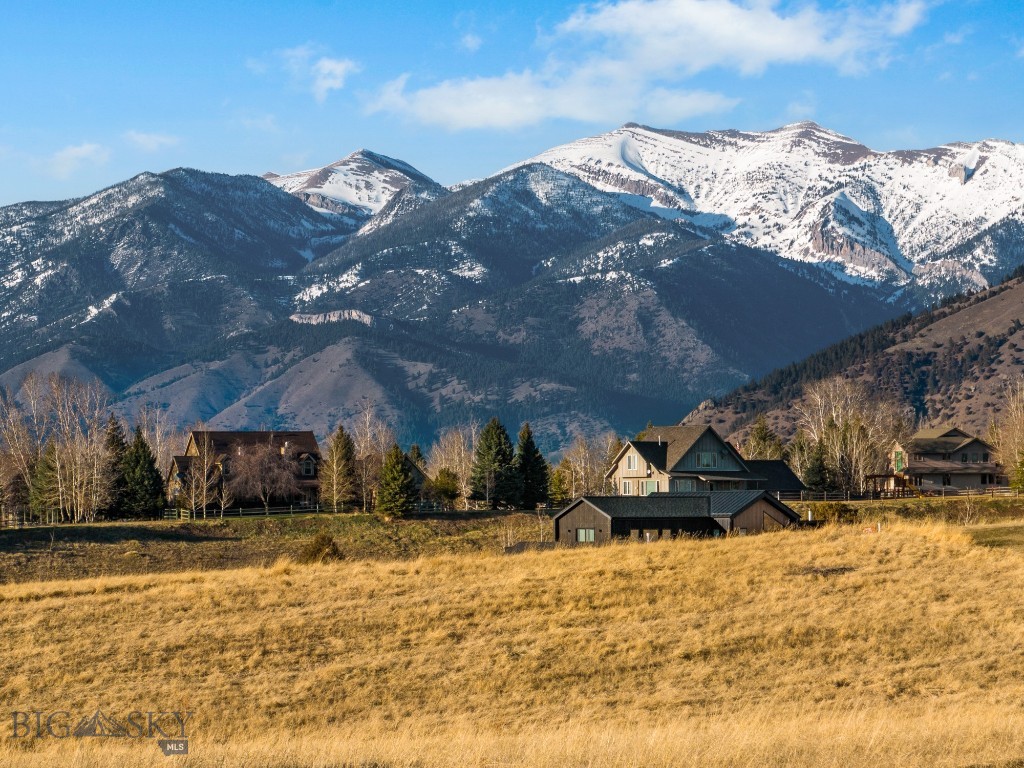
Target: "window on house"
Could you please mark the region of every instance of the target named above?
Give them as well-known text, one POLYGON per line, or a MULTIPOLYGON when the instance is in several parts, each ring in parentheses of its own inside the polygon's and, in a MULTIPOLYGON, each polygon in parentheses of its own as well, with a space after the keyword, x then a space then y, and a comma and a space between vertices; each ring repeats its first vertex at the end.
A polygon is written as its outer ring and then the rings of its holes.
POLYGON ((595 540, 595 529, 591 528, 581 528, 576 530, 576 541, 579 543, 593 543, 595 540))
POLYGON ((309 477, 314 476, 315 472, 315 463, 311 460, 304 460, 301 465, 301 472, 303 476, 309 477))
POLYGON ((673 480, 673 490, 679 492, 692 492, 696 490, 695 480, 692 478, 681 478, 673 480))
POLYGON ((632 494, 632 486, 631 481, 623 480, 622 483, 622 495, 628 496, 632 494))
POLYGON ((983 453, 982 456, 982 462, 984 463, 988 463, 989 461, 989 454, 987 453, 983 453))
POLYGON ((697 459, 697 467, 703 469, 717 468, 718 464, 718 454, 714 452, 698 452, 696 459, 697 459))
POLYGON ((964 452, 961 456, 961 462, 963 463, 967 463, 968 461, 968 454, 964 452))
POLYGON ((978 463, 979 461, 979 454, 977 453, 972 453, 971 456, 971 462, 974 463, 978 463))
POLYGON ((658 481, 645 481, 641 483, 641 490, 642 494, 646 496, 659 490, 658 485, 658 481))
POLYGON ((626 466, 627 470, 637 470, 637 459, 638 457, 634 454, 629 454, 626 458, 626 466))

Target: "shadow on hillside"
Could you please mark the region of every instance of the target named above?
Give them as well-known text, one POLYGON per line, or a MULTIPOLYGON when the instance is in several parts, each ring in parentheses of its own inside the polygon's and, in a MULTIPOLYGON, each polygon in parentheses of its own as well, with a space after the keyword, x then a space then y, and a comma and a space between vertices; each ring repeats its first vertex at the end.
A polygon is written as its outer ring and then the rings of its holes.
POLYGON ((208 541, 222 541, 239 540, 238 536, 229 534, 229 528, 188 523, 179 525, 158 525, 135 523, 93 525, 73 525, 5 530, 0 532, 0 552, 7 553, 79 544, 117 544, 132 542, 190 543, 208 541))

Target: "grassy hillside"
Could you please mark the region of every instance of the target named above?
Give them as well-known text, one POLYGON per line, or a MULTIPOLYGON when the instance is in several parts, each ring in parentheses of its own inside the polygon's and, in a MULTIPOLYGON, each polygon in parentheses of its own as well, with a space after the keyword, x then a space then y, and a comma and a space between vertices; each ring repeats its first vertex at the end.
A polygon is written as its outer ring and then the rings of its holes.
POLYGON ((1003 284, 970 296, 952 299, 943 306, 917 315, 901 317, 835 344, 799 362, 773 372, 687 415, 686 422, 712 423, 721 432, 735 439, 743 439, 757 414, 766 413, 769 422, 780 434, 789 435, 795 431, 794 402, 800 399, 807 385, 837 375, 863 380, 879 392, 908 404, 919 418, 928 423, 953 423, 982 435, 999 415, 1006 380, 1018 376, 1024 361, 1024 279, 1017 273, 1003 284))
MULTIPOLYGON (((1024 612, 1015 590, 1024 580, 1024 557, 1018 549, 981 547, 960 529, 931 524, 898 524, 870 534, 855 526, 710 541, 691 540, 505 556, 484 553, 436 556, 398 562, 369 561, 37 583, 0 586, 0 631, 10 652, 0 656, 0 700, 6 708, 117 713, 132 709, 190 709, 190 766, 637 766, 916 766, 1005 765, 1024 756, 1024 681, 1019 656, 1024 643, 1024 612)), ((151 741, 107 739, 15 740, 0 741, 0 764, 23 766, 167 766, 167 760, 151 741)))
POLYGON ((445 518, 405 519, 385 523, 375 516, 358 514, 311 515, 176 522, 111 523, 0 531, 0 583, 179 571, 268 566, 284 556, 298 560, 317 534, 325 533, 333 537, 344 559, 400 559, 433 554, 485 551, 500 553, 507 544, 553 537, 549 516, 521 513, 475 513, 445 518))

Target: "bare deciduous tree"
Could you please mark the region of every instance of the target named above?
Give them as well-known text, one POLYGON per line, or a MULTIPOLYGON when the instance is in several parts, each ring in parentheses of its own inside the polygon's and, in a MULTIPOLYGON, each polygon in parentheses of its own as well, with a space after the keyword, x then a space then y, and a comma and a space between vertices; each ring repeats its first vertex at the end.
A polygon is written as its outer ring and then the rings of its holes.
POLYGON ((581 433, 577 433, 565 454, 563 460, 570 470, 567 478, 571 497, 576 498, 582 495, 601 493, 606 492, 605 474, 608 468, 608 458, 619 441, 615 433, 610 431, 594 436, 588 436, 581 433))
POLYGON ((912 416, 908 408, 888 399, 875 396, 863 383, 839 376, 815 383, 806 388, 803 398, 794 406, 800 428, 810 443, 823 449, 827 465, 842 488, 849 491, 859 491, 864 488, 868 474, 883 472, 888 464, 888 456, 893 444, 906 436, 912 423, 912 416))
POLYGON ((353 435, 357 459, 357 473, 364 514, 372 510, 375 490, 377 486, 387 451, 396 441, 392 428, 386 421, 378 416, 376 404, 373 400, 364 400, 361 410, 356 419, 353 435))
POLYGON ((1020 376, 1006 384, 1003 394, 1003 405, 999 421, 993 425, 990 431, 997 459, 1007 472, 1011 486, 1018 489, 1024 486, 1024 376, 1020 376))
POLYGON ((201 511, 204 519, 211 504, 215 503, 218 489, 223 484, 219 469, 220 459, 204 425, 200 422, 191 429, 192 439, 192 450, 183 481, 183 493, 193 513, 201 511))
POLYGON ((428 464, 428 473, 436 478, 442 469, 450 470, 458 480, 460 497, 458 503, 461 508, 465 508, 471 491, 471 476, 480 428, 478 423, 474 422, 469 424, 453 427, 444 430, 429 451, 428 464))
POLYGON ((265 509, 269 509, 270 503, 274 498, 285 498, 299 490, 295 470, 295 457, 269 441, 250 445, 238 446, 230 457, 230 492, 238 497, 256 499, 262 503, 265 509))

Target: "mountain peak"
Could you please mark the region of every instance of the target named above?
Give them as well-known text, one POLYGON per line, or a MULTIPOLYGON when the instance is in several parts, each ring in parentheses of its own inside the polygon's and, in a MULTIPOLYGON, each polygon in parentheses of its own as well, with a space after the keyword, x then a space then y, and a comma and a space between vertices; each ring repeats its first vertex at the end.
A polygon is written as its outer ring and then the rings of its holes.
POLYGON ((263 176, 265 180, 302 200, 316 209, 346 216, 358 226, 382 210, 399 193, 412 189, 418 194, 439 195, 444 188, 408 163, 362 148, 341 159, 322 167, 285 174, 268 173, 263 176))

